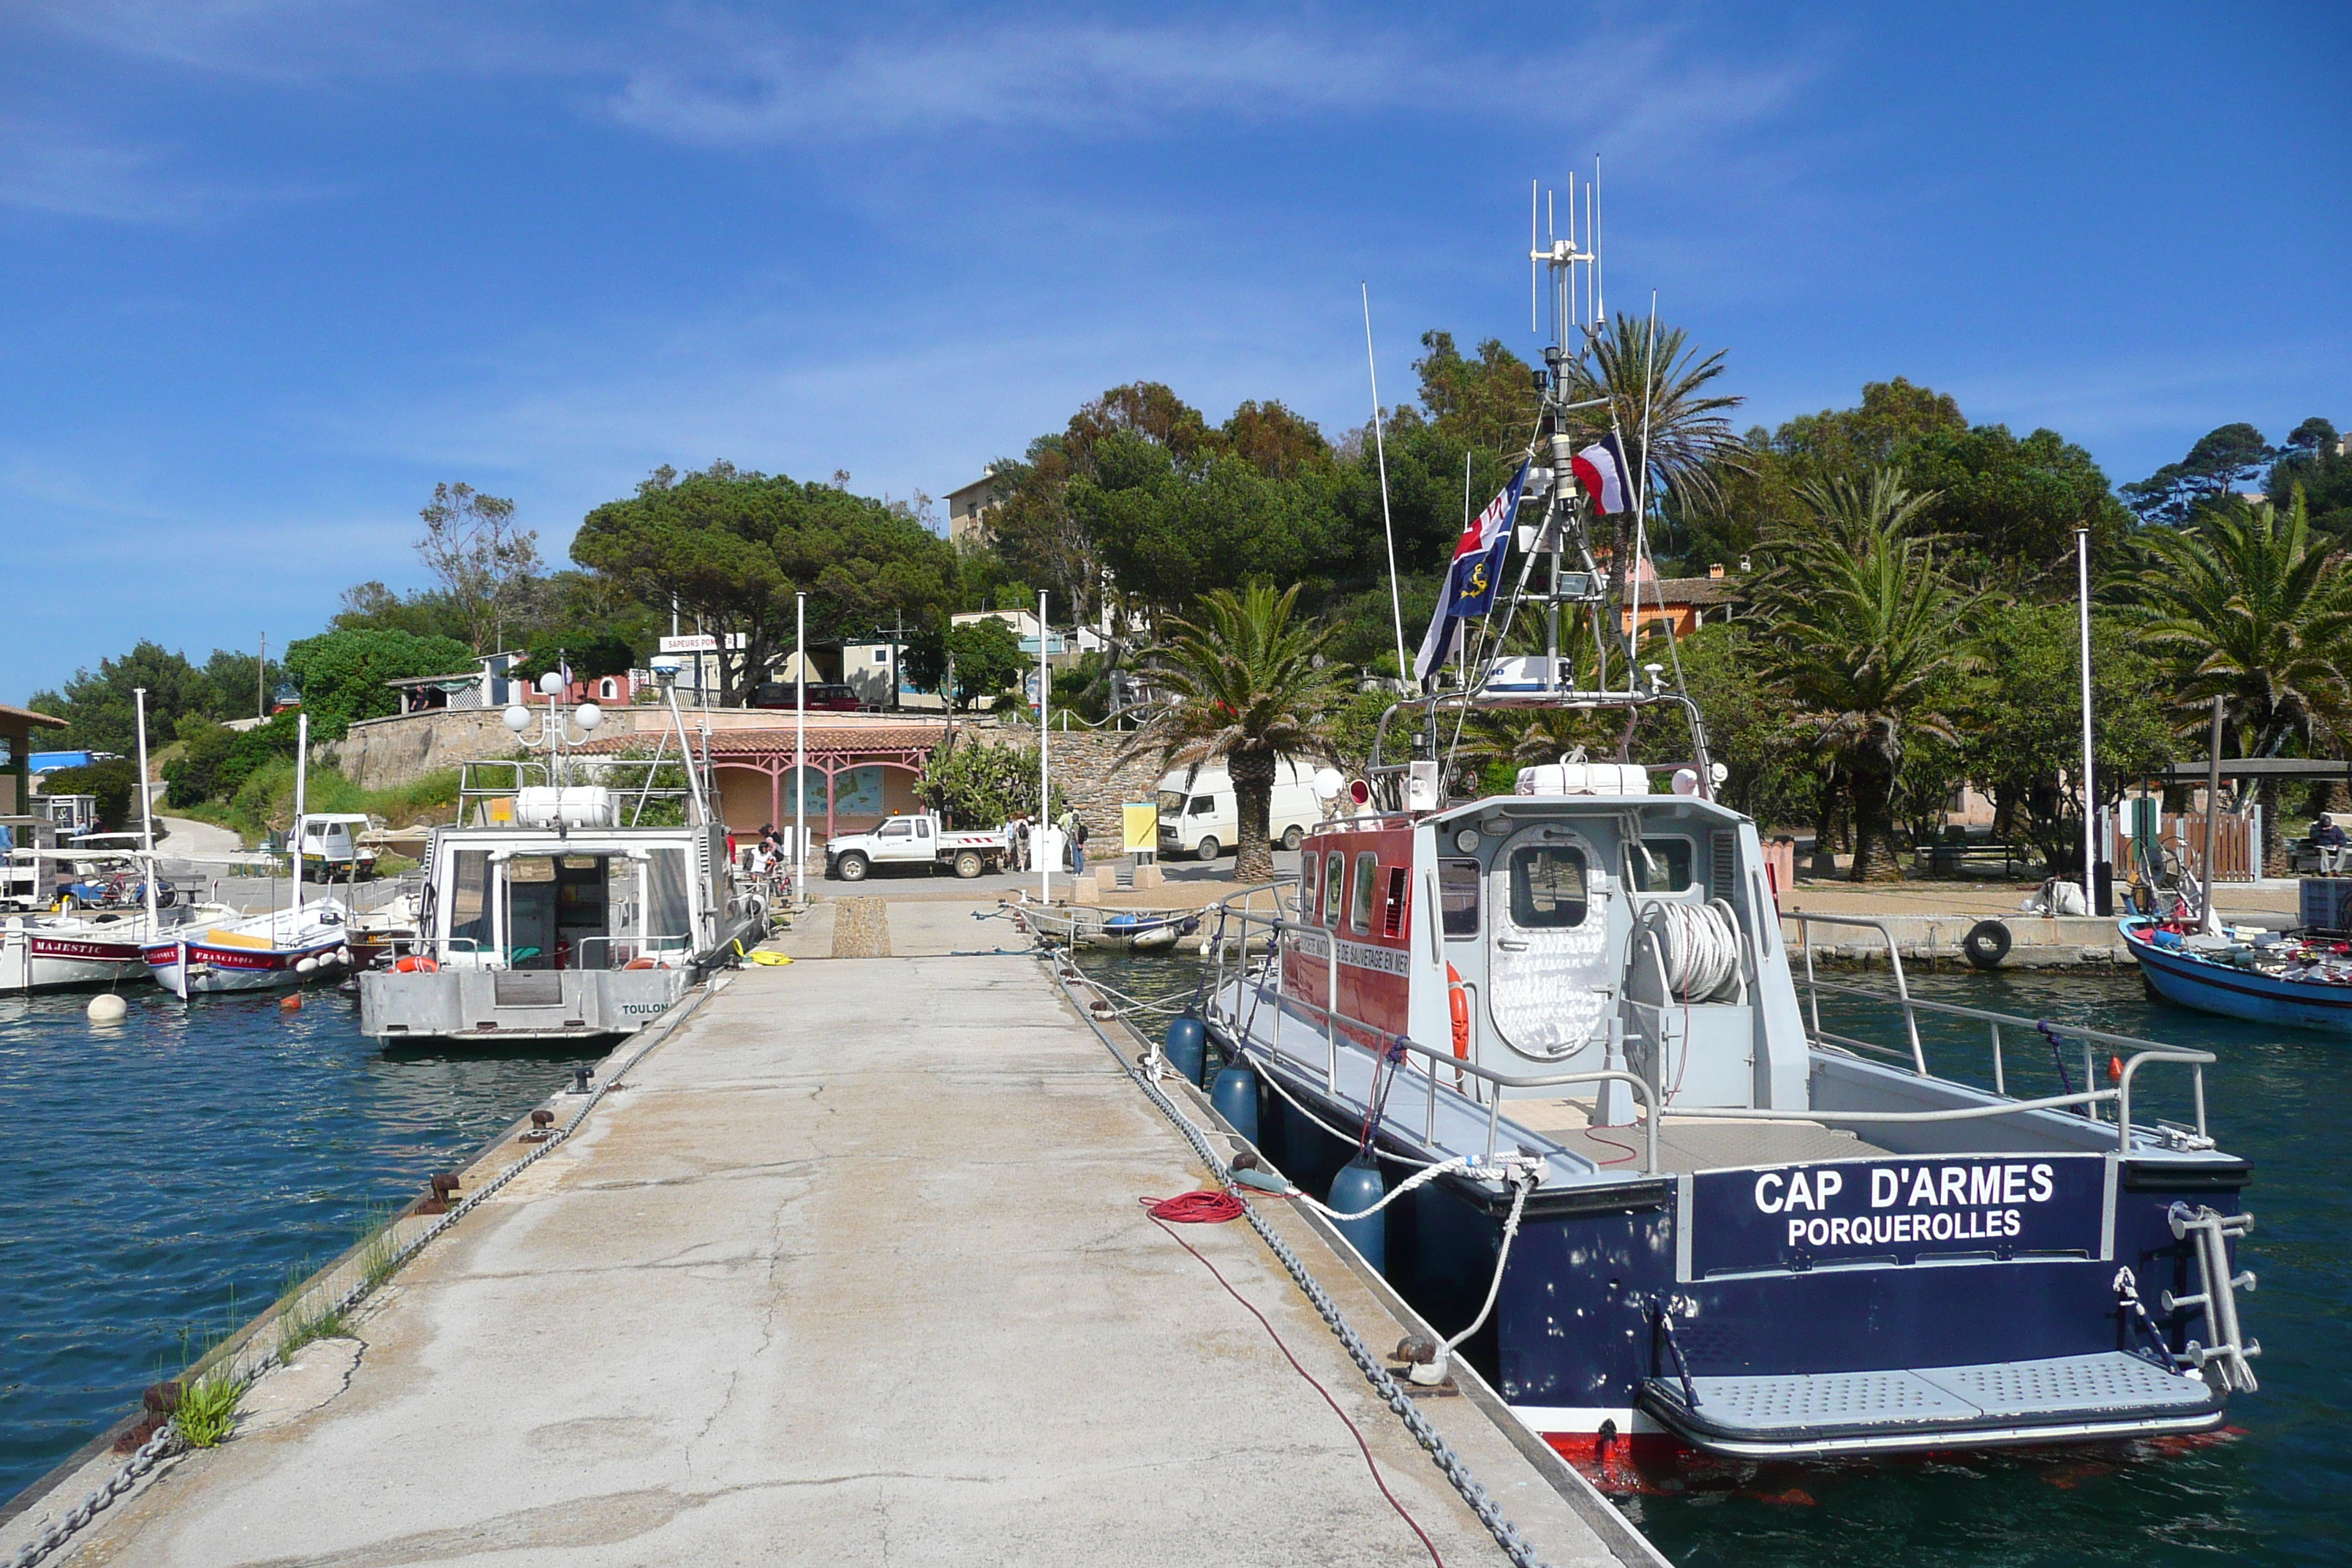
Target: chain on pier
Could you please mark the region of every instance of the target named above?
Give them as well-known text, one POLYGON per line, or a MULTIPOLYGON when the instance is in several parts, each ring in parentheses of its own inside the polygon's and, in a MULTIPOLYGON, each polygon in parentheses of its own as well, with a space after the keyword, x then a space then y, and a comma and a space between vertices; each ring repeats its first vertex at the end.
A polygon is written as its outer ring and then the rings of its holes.
POLYGON ((1375 1391, 1465 1500, 1517 1568, 1547 1568, 1532 1546, 1363 1341, 1294 1251, 1250 1201, 1245 1188, 1234 1182, 1229 1166, 1218 1157, 1207 1137, 1159 1087, 1152 1071, 1130 1067, 1128 1073, 1184 1136, 1217 1181, 1240 1202, 1243 1215, 1280 1263, 1375 1391))

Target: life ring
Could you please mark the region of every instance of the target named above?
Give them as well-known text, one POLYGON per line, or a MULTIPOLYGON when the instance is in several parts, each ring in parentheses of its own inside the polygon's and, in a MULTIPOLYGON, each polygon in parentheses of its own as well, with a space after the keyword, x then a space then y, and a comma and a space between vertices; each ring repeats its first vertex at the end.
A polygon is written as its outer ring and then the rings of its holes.
POLYGON ((399 958, 393 966, 396 973, 437 973, 439 966, 436 959, 428 955, 414 954, 399 958))
POLYGON ((1458 970, 1449 963, 1447 968, 1448 994, 1451 1017, 1453 1052, 1457 1059, 1466 1061, 1470 1055, 1471 1016, 1467 994, 1458 970))
POLYGON ((633 971, 646 970, 657 967, 656 962, 652 957, 641 956, 631 960, 620 967, 625 970, 633 971))
POLYGON ((2010 952, 2012 944, 2011 933, 2001 921, 1988 919, 1978 922, 1967 932, 1962 943, 1964 954, 1972 966, 1982 971, 1993 970, 2010 952))

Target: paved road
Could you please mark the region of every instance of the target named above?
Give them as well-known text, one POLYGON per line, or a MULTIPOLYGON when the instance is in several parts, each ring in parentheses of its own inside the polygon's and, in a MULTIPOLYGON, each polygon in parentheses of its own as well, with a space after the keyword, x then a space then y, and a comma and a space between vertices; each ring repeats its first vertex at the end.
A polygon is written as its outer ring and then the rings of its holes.
MULTIPOLYGON (((519 1178, 398 1278, 389 1302, 357 1325, 366 1345, 324 1341, 249 1397, 267 1418, 222 1448, 190 1458, 103 1517, 87 1561, 175 1568, 467 1563, 518 1568, 748 1563, 1413 1565, 1431 1557, 1376 1489, 1349 1428, 1286 1361, 1256 1320, 1136 1204, 1200 1184, 1186 1146, 1025 958, 974 957, 816 962, 743 972, 599 1109, 582 1134, 519 1178)), ((1452 1564, 1498 1564, 1503 1556, 1245 1226, 1185 1228, 1360 1428, 1389 1486, 1452 1564)), ((1433 1401, 1429 1415, 1552 1564, 1613 1563, 1587 1521, 1467 1399, 1433 1401)), ((1286 1214, 1344 1311, 1374 1343, 1399 1331, 1361 1283, 1286 1214)))

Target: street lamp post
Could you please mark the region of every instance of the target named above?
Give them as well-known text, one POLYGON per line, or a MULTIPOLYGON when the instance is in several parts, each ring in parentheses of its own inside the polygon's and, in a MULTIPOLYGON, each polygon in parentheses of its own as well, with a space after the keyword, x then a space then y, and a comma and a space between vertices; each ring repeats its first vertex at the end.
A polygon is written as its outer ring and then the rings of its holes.
MULTIPOLYGON (((567 746, 582 743, 600 726, 603 717, 602 708, 592 700, 577 703, 567 720, 559 699, 566 687, 562 673, 551 669, 541 676, 537 689, 549 701, 545 713, 537 716, 541 732, 535 741, 527 737, 535 717, 525 702, 517 702, 504 710, 504 723, 526 747, 543 746, 547 752, 550 785, 560 786, 563 779, 562 750, 567 746), (569 731, 573 725, 582 732, 576 741, 569 731)), ((557 820, 562 822, 559 806, 557 820)))
POLYGON ((2087 553, 2090 532, 2084 529, 2077 531, 2082 763, 2082 798, 2084 814, 2084 858, 2083 867, 2084 914, 2097 914, 2095 888, 2095 791, 2090 609, 2087 553))

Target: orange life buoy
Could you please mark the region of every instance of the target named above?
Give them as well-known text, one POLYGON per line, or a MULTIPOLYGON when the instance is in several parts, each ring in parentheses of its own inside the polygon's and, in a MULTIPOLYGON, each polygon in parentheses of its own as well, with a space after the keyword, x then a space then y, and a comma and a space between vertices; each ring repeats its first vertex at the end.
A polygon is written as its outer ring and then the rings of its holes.
POLYGON ((1457 1059, 1466 1060, 1470 1053, 1471 1016, 1467 994, 1461 976, 1454 965, 1447 963, 1448 994, 1451 1015, 1453 1051, 1457 1059))
POLYGON ((625 970, 633 971, 652 969, 657 966, 654 959, 647 956, 641 956, 631 960, 622 966, 625 970))
POLYGON ((414 954, 399 958, 394 965, 394 971, 402 973, 436 973, 438 969, 437 962, 429 955, 414 954))

